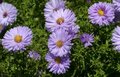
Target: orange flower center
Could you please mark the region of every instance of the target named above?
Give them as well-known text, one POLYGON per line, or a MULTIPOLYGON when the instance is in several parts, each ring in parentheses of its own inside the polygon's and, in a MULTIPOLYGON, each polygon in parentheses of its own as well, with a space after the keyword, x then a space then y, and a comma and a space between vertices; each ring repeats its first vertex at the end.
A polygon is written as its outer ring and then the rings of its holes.
POLYGON ((64 18, 58 18, 56 22, 58 23, 56 24, 62 25, 60 24, 64 23, 64 18))
POLYGON ((60 64, 61 62, 61 58, 60 57, 56 57, 55 60, 56 63, 60 64))
POLYGON ((56 42, 57 47, 61 48, 63 45, 63 41, 60 40, 56 42))
POLYGON ((18 35, 16 35, 14 39, 15 42, 20 43, 22 40, 22 36, 18 35))
POLYGON ((104 16, 104 12, 101 8, 100 10, 99 8, 98 13, 100 16, 104 16))

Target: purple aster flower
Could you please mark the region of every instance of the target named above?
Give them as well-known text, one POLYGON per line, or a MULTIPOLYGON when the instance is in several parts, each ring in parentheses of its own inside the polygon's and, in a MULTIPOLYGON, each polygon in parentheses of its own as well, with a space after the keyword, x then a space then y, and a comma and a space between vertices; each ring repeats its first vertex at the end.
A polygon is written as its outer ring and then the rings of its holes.
POLYGON ((112 6, 113 5, 105 2, 98 2, 100 3, 96 3, 91 6, 88 10, 89 18, 91 22, 91 23, 96 24, 98 24, 100 26, 105 25, 109 25, 111 21, 112 22, 113 22, 114 16, 114 10, 112 6))
POLYGON ((81 35, 80 38, 81 42, 83 43, 85 47, 92 46, 93 41, 94 43, 94 38, 92 34, 89 34, 85 33, 81 35))
POLYGON ((30 51, 28 55, 28 57, 32 58, 36 60, 40 60, 41 57, 40 56, 37 52, 33 51, 30 51))
POLYGON ((68 34, 72 36, 72 40, 73 39, 77 38, 77 34, 79 31, 80 28, 77 24, 76 26, 74 25, 69 28, 68 29, 68 34))
POLYGON ((68 35, 68 31, 67 33, 64 29, 59 29, 57 30, 51 34, 49 39, 48 40, 48 45, 49 51, 53 54, 57 56, 63 56, 69 53, 70 53, 71 45, 72 47, 71 39, 71 35, 68 35))
POLYGON ((11 31, 7 31, 2 40, 2 44, 4 48, 8 49, 9 51, 13 50, 11 51, 24 50, 26 46, 30 45, 32 37, 32 33, 31 29, 27 28, 29 27, 21 26, 16 27, 9 30, 11 31))
POLYGON ((120 13, 120 0, 113 0, 113 2, 115 10, 119 11, 120 13))
POLYGON ((65 2, 62 0, 50 0, 50 1, 46 3, 44 11, 45 13, 44 14, 46 18, 50 16, 53 12, 58 10, 61 9, 65 9, 65 2))
POLYGON ((67 73, 65 72, 69 69, 70 65, 70 61, 71 63, 69 56, 68 55, 63 57, 59 57, 54 55, 50 53, 49 52, 46 56, 46 60, 49 62, 48 67, 48 69, 51 69, 49 71, 55 74, 62 74, 67 73))
POLYGON ((46 19, 46 28, 49 29, 47 30, 51 32, 55 30, 56 29, 61 28, 59 27, 64 28, 68 28, 72 26, 72 25, 76 20, 75 14, 70 10, 68 9, 62 9, 58 10, 52 14, 52 15, 47 18, 46 19))
POLYGON ((0 4, 0 23, 5 24, 3 25, 8 25, 13 23, 16 19, 17 15, 17 11, 16 7, 13 6, 13 5, 6 3, 4 3, 4 2, 0 4))
POLYGON ((114 43, 111 44, 113 44, 115 48, 113 49, 120 51, 120 27, 118 25, 114 30, 112 34, 112 39, 110 40, 114 43))

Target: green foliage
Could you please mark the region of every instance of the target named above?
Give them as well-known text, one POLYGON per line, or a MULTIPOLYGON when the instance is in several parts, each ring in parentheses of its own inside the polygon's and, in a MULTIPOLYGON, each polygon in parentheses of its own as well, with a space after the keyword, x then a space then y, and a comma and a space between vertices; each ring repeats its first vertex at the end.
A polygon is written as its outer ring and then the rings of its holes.
MULTIPOLYGON (((111 43, 111 34, 116 25, 117 24, 112 24, 108 26, 104 27, 100 27, 93 25, 89 22, 88 15, 88 8, 95 2, 102 1, 106 1, 104 0, 92 0, 92 3, 87 3, 86 0, 67 0, 66 2, 66 6, 75 12, 77 18, 77 22, 76 23, 80 26, 80 30, 79 34, 81 34, 85 32, 89 33, 93 33, 95 41, 92 47, 86 48, 85 49, 83 45, 78 38, 72 41, 74 44, 71 50, 71 60, 72 62, 70 68, 67 72, 66 74, 60 75, 55 75, 49 72, 47 68, 47 63, 45 60, 45 56, 48 51, 47 44, 47 43, 49 36, 49 32, 47 32, 45 28, 45 24, 44 11, 43 11, 45 4, 48 1, 40 0, 4 0, 4 1, 12 4, 17 7, 18 11, 18 15, 17 20, 14 24, 8 27, 6 31, 2 33, 2 36, 0 36, 1 39, 2 37, 7 30, 14 27, 19 25, 23 25, 27 26, 31 28, 33 32, 33 36, 32 43, 28 48, 27 46, 27 50, 23 52, 19 52, 15 53, 7 52, 1 45, 0 48, 0 77, 120 77, 120 55, 118 52, 114 51, 112 46, 111 43), (34 50, 41 54, 41 59, 40 61, 36 61, 27 57, 27 55, 30 50, 34 50)), ((111 2, 111 0, 106 0, 107 2, 111 2)))

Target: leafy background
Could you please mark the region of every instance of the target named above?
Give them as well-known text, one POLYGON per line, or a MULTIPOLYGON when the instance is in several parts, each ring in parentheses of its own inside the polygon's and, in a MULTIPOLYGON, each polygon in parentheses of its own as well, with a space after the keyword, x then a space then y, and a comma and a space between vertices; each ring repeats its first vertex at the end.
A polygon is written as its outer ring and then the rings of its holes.
POLYGON ((6 2, 13 4, 18 10, 18 15, 17 20, 14 24, 7 27, 5 31, 0 34, 0 36, 1 40, 3 36, 7 30, 14 27, 19 25, 23 25, 27 26, 31 28, 33 32, 33 36, 32 43, 29 47, 28 46, 26 51, 22 52, 12 53, 6 51, 8 50, 3 49, 2 45, 0 45, 0 77, 120 77, 120 54, 117 52, 113 50, 113 48, 111 40, 111 35, 114 28, 118 25, 119 25, 119 22, 111 24, 111 25, 103 27, 98 27, 98 25, 94 25, 89 22, 88 15, 88 9, 93 3, 101 1, 112 2, 111 0, 94 0, 90 3, 86 2, 86 0, 66 0, 66 5, 67 7, 75 12, 77 19, 76 23, 80 26, 80 30, 79 35, 85 32, 88 33, 93 33, 95 41, 92 47, 86 48, 85 49, 83 45, 80 41, 79 38, 74 40, 73 41, 74 44, 71 50, 71 55, 70 57, 72 62, 70 68, 65 74, 61 75, 55 75, 49 72, 47 68, 47 63, 45 60, 45 54, 48 52, 47 43, 49 36, 50 33, 46 31, 45 27, 45 23, 44 12, 43 10, 46 2, 48 1, 46 0, 3 0, 6 2), (27 57, 27 55, 30 50, 34 50, 38 52, 41 56, 41 60, 40 61, 36 61, 27 57))

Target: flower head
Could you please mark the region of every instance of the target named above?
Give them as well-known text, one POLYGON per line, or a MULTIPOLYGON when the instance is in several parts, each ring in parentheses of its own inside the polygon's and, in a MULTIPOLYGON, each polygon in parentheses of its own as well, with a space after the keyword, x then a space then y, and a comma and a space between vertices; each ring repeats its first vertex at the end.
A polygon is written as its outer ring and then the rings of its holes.
POLYGON ((61 9, 59 10, 58 10, 52 14, 52 15, 47 18, 46 19, 46 27, 48 30, 48 31, 52 32, 57 29, 60 28, 68 28, 72 26, 72 25, 76 20, 75 14, 70 10, 68 9, 61 9))
POLYGON ((6 3, 4 3, 4 2, 0 4, 0 23, 5 24, 3 25, 8 25, 13 23, 16 19, 17 15, 17 11, 16 7, 13 6, 13 5, 6 3))
POLYGON ((44 11, 45 13, 44 14, 46 18, 50 16, 51 16, 51 14, 55 11, 56 11, 60 9, 65 9, 65 2, 62 0, 50 0, 50 1, 46 3, 44 11))
POLYGON ((114 49, 118 51, 120 51, 120 27, 118 25, 114 30, 112 34, 112 39, 110 40, 114 43, 112 43, 115 48, 114 49))
POLYGON ((112 21, 113 23, 114 15, 114 10, 111 4, 104 2, 98 2, 100 3, 96 3, 91 6, 88 10, 89 18, 91 22, 91 23, 96 24, 98 24, 100 26, 105 25, 109 25, 112 21))
POLYGON ((70 53, 71 45, 72 47, 71 39, 71 35, 68 35, 68 31, 67 33, 64 29, 59 29, 57 30, 51 34, 49 40, 48 41, 48 45, 49 51, 53 54, 57 56, 63 56, 69 53, 70 53))
POLYGON ((49 71, 55 74, 62 74, 67 73, 65 72, 69 69, 70 63, 71 62, 69 56, 67 55, 63 57, 56 56, 50 53, 49 52, 46 56, 46 60, 50 63, 48 65, 48 69, 51 69, 49 71))
POLYGON ((22 27, 23 26, 20 26, 10 29, 10 31, 7 31, 2 40, 2 44, 4 48, 8 49, 9 51, 13 50, 12 51, 22 50, 25 49, 26 46, 30 45, 32 37, 32 32, 30 28, 29 30, 29 28, 24 26, 22 27))
POLYGON ((40 56, 37 52, 33 51, 30 51, 28 55, 28 57, 32 58, 36 60, 40 60, 40 56))
POLYGON ((120 0, 113 0, 113 4, 115 9, 116 10, 120 12, 120 0))
POLYGON ((67 29, 69 35, 71 35, 72 39, 73 39, 77 38, 77 34, 79 31, 80 27, 78 25, 75 25, 71 26, 69 29, 68 27, 68 31, 67 29))
POLYGON ((90 34, 85 33, 81 35, 80 38, 81 42, 83 43, 85 47, 92 46, 92 44, 94 41, 93 35, 91 34, 90 34))

